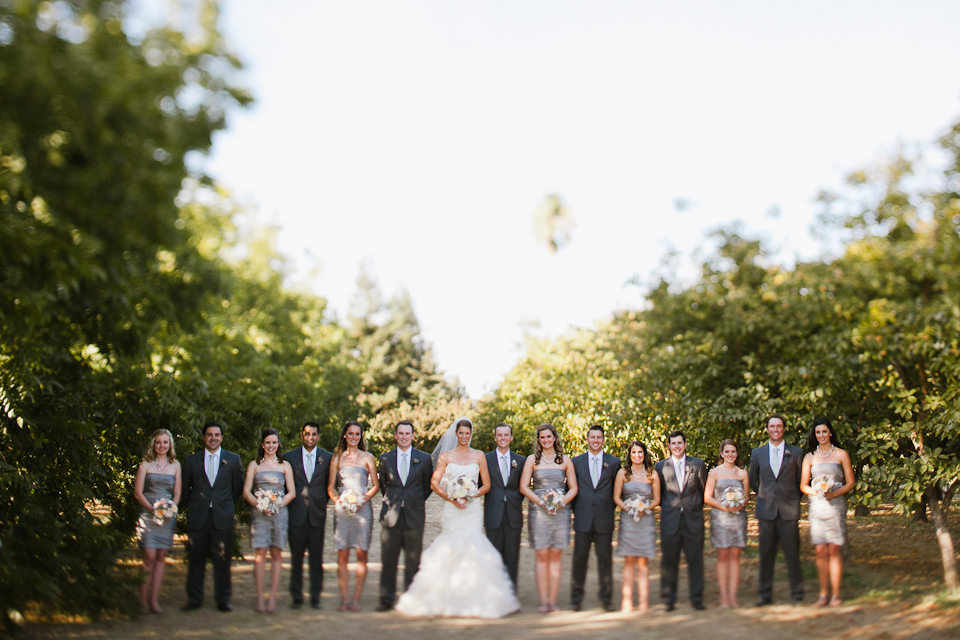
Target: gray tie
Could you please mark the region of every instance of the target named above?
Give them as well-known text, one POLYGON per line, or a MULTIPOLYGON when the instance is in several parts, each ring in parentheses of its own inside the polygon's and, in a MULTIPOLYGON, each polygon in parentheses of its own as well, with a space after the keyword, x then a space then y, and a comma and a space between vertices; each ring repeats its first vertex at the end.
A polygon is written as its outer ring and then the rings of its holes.
POLYGON ((208 453, 207 458, 206 472, 211 488, 214 484, 217 476, 216 461, 216 455, 208 453))
POLYGON ((508 481, 509 475, 509 468, 507 462, 507 456, 502 454, 500 456, 501 463, 500 468, 504 486, 506 486, 508 481))
POLYGON ((305 470, 306 476, 308 481, 312 479, 315 467, 313 456, 313 452, 308 452, 306 455, 306 466, 305 470))
POLYGON ((781 464, 780 453, 779 446, 774 449, 774 457, 775 467, 773 470, 775 475, 779 475, 781 464))
POLYGON ((594 488, 596 488, 599 481, 600 475, 600 462, 599 458, 593 457, 592 459, 594 468, 592 478, 594 488))
POLYGON ((401 454, 400 470, 399 468, 401 483, 406 484, 408 474, 407 457, 407 453, 405 452, 401 454))

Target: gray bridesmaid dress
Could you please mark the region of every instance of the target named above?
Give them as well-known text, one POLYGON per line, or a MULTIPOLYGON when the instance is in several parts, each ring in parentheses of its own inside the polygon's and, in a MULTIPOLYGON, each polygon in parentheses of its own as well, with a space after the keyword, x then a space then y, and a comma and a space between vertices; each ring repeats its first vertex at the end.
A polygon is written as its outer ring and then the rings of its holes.
MULTIPOLYGON (((528 528, 531 545, 537 550, 552 548, 564 548, 568 546, 570 540, 571 512, 569 505, 565 506, 554 515, 549 515, 542 508, 531 503, 528 516, 528 528)), ((533 472, 533 491, 539 498, 550 489, 557 489, 565 494, 566 478, 566 472, 562 469, 549 468, 551 469, 538 469, 533 472)))
MULTIPOLYGON (((356 512, 352 514, 342 509, 338 504, 335 508, 334 537, 336 549, 341 550, 353 548, 368 550, 371 542, 373 522, 373 510, 371 501, 365 501, 356 512)), ((338 476, 341 493, 348 489, 353 489, 363 494, 367 493, 369 474, 365 467, 353 466, 340 467, 338 476)))
MULTIPOLYGON (((846 541, 846 523, 847 505, 846 494, 827 500, 818 496, 808 496, 810 531, 811 545, 827 544, 844 545, 846 541)), ((846 482, 842 465, 837 463, 819 463, 811 466, 811 480, 820 475, 826 475, 829 480, 833 480, 834 487, 842 486, 846 482)))
MULTIPOLYGON (((287 507, 281 507, 277 514, 270 516, 263 514, 254 507, 251 511, 251 548, 277 547, 282 549, 286 545, 288 533, 288 518, 287 507)), ((258 471, 255 475, 253 494, 258 489, 268 490, 285 494, 286 481, 284 471, 258 471)))
MULTIPOLYGON (((656 534, 653 515, 647 511, 637 522, 627 511, 621 510, 618 534, 617 556, 652 558, 656 555, 656 534)), ((622 500, 626 500, 635 495, 639 495, 652 501, 652 484, 647 482, 633 481, 623 482, 622 489, 622 500)))
MULTIPOLYGON (((157 525, 154 519, 153 513, 141 507, 136 529, 140 548, 145 549, 170 549, 173 545, 173 537, 176 524, 176 518, 169 518, 161 525, 157 525)), ((145 473, 143 494, 152 504, 164 497, 172 501, 175 481, 175 475, 155 473, 145 473)))
MULTIPOLYGON (((747 542, 747 519, 746 508, 736 513, 730 513, 714 508, 711 511, 711 544, 715 548, 745 547, 747 542)), ((720 501, 724 491, 729 488, 744 488, 742 481, 734 478, 725 478, 716 480, 713 498, 720 501)))

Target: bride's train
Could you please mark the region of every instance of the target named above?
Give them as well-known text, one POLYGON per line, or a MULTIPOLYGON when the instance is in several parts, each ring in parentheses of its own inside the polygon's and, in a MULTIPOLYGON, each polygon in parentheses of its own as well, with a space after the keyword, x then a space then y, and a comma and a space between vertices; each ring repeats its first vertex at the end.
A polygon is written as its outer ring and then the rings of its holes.
MULTIPOLYGON (((421 557, 420 569, 409 588, 399 599, 396 609, 406 615, 422 617, 456 617, 499 618, 519 610, 520 605, 500 555, 482 532, 483 510, 480 500, 472 500, 463 510, 450 503, 444 503, 442 510, 442 531, 421 557)), ((446 471, 450 480, 463 475, 470 475, 475 481, 480 468, 475 464, 464 466, 448 463, 446 471)))

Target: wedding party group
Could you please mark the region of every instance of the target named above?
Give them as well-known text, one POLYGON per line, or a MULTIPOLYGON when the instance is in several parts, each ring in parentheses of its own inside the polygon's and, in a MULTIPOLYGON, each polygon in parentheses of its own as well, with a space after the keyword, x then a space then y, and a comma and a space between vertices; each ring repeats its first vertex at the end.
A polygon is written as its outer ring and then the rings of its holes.
POLYGON ((304 563, 307 558, 310 606, 320 609, 327 507, 332 501, 341 611, 360 611, 373 531, 373 497, 381 493, 379 611, 396 610, 408 616, 499 618, 521 610, 516 594, 523 527, 523 500, 528 500, 527 541, 535 553, 535 581, 542 613, 558 611, 562 553, 574 536, 569 610, 582 609, 591 547, 596 557, 602 609, 614 612, 613 553, 623 558, 620 612, 649 609, 649 561, 658 553, 656 514, 659 510, 660 592, 665 612, 676 609, 681 553, 687 564, 690 603, 695 610, 704 610, 704 505, 710 506, 710 543, 716 550, 720 608, 739 607, 740 555, 747 542, 747 508, 753 490, 759 534, 758 606, 771 605, 777 549, 783 550, 793 602, 805 598, 800 559, 801 496, 807 495, 810 542, 815 548, 820 590, 817 606, 839 606, 843 546, 846 540, 846 495, 855 484, 851 463, 827 418, 813 421, 804 449, 784 442, 786 419, 776 414, 765 421, 768 443, 754 449, 744 465, 736 440, 722 440, 716 466, 709 470, 703 459, 686 455, 686 435, 679 430, 666 434, 670 455, 656 463, 644 442, 630 441, 623 460, 606 450, 603 426, 590 426, 586 434, 587 452, 569 457, 554 425, 537 426, 533 454, 525 457, 511 450, 514 429, 505 422, 494 427, 495 450, 486 453, 470 447, 475 425, 465 417, 453 422, 431 455, 413 448, 415 425, 406 419, 394 425, 395 447, 376 458, 367 451, 362 423, 347 421, 333 453, 318 447, 320 428, 314 421, 303 424, 300 446, 283 453, 278 430, 264 429, 256 458, 243 471, 240 456, 223 449, 224 427, 213 421, 203 426, 204 449, 178 462, 171 433, 161 428, 151 436, 133 488, 141 509, 137 530, 143 557, 143 609, 160 614, 158 597, 167 553, 171 550, 179 505, 187 511, 187 611, 202 607, 207 559, 212 559, 215 603, 219 611, 231 611, 231 564, 236 502, 242 497, 251 505, 250 542, 255 554, 256 611, 275 612, 281 577, 283 548, 290 546, 289 590, 294 608, 304 607, 304 563), (425 501, 433 492, 443 500, 440 533, 424 551, 425 501), (403 557, 403 591, 396 595, 401 553, 403 557), (349 565, 351 549, 356 557, 352 592, 349 565), (267 555, 270 559, 270 590, 265 596, 267 555))

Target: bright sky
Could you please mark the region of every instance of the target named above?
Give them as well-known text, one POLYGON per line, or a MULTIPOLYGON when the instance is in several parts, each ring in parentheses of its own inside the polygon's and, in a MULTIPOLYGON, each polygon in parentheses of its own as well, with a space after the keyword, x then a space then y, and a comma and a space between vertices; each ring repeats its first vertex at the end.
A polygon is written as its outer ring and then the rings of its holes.
POLYGON ((714 228, 741 220, 749 231, 764 234, 785 260, 816 255, 820 248, 808 233, 818 210, 813 198, 821 188, 836 186, 849 171, 881 160, 902 142, 931 141, 960 115, 960 2, 585 2, 536 1, 324 2, 313 0, 224 0, 222 30, 248 67, 243 79, 258 100, 251 110, 231 114, 229 130, 218 135, 207 169, 239 198, 261 210, 260 222, 280 226, 279 246, 296 268, 292 281, 320 266, 312 287, 344 318, 361 264, 367 264, 386 294, 406 288, 441 369, 458 377, 474 399, 493 388, 519 357, 525 327, 540 322, 536 335, 554 335, 607 318, 614 310, 642 305, 639 289, 624 284, 637 273, 646 280, 671 246, 690 258, 714 228), (576 220, 571 243, 554 256, 536 242, 531 215, 547 194, 558 193, 576 220), (680 213, 673 204, 679 197, 697 204, 680 213))

